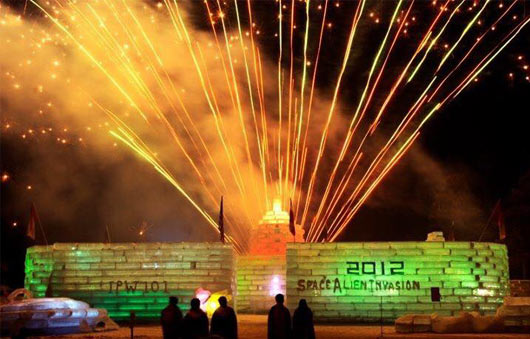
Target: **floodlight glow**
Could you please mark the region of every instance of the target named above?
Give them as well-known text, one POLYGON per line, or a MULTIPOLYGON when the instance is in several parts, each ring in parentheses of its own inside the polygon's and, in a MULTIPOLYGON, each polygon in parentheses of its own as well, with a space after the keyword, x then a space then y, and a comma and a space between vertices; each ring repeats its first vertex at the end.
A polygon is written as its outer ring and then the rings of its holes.
POLYGON ((271 280, 269 291, 269 295, 272 296, 282 293, 281 286, 281 281, 279 276, 275 274, 271 280))

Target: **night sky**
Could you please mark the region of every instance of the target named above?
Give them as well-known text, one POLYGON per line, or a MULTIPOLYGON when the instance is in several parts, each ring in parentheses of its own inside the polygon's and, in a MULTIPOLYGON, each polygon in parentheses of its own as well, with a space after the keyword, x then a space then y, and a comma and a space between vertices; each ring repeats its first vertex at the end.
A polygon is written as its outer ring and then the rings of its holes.
MULTIPOLYGON (((379 186, 341 236, 339 241, 382 241, 425 240, 428 232, 442 230, 447 236, 453 229, 456 239, 477 241, 499 199, 508 235, 506 240, 511 256, 516 258, 511 269, 513 277, 530 276, 530 272, 523 273, 520 260, 529 262, 530 212, 530 144, 527 121, 530 90, 530 69, 523 68, 530 63, 530 27, 526 27, 511 43, 463 93, 449 103, 425 125, 417 142, 379 186)), ((2 94, 0 101, 2 114, 1 145, 1 171, 10 177, 1 183, 2 281, 12 285, 20 284, 20 278, 6 278, 4 272, 12 272, 12 259, 20 263, 22 244, 32 201, 37 208, 49 242, 92 242, 105 240, 105 226, 109 225, 112 241, 214 241, 218 236, 205 227, 197 214, 178 193, 147 164, 126 150, 115 151, 111 157, 94 149, 90 143, 58 145, 55 138, 37 137, 22 139, 19 131, 29 128, 37 128, 45 123, 30 119, 17 123, 12 112, 7 111, 8 99, 2 94), (151 226, 144 236, 137 235, 143 221, 151 226), (7 122, 13 125, 8 129, 4 128, 7 122)), ((342 2, 337 8, 330 2, 330 21, 334 26, 327 35, 319 66, 318 89, 324 93, 332 92, 356 2, 342 2)), ((358 99, 371 57, 380 40, 373 38, 385 30, 384 24, 380 30, 374 29, 373 34, 360 34, 349 70, 346 74, 342 103, 346 106, 358 99)), ((254 12, 262 30, 260 44, 269 59, 274 60, 277 43, 273 36, 277 26, 270 2, 257 2, 254 12)), ((430 1, 416 6, 412 13, 418 18, 406 38, 416 44, 426 24, 422 23, 422 16, 432 10, 430 1)), ((206 30, 203 7, 194 4, 189 11, 197 30, 206 30)), ((388 2, 368 8, 384 21, 390 15, 394 5, 388 2)), ((481 240, 498 241, 497 220, 493 217, 481 240)), ((530 1, 521 1, 514 12, 530 16, 530 1)), ((23 11, 23 1, 5 1, 14 11, 23 11)), ((301 28, 295 42, 295 55, 301 56, 301 28)), ((42 20, 36 10, 28 8, 26 14, 33 20, 42 20)), ((377 24, 367 19, 361 28, 366 30, 377 24)), ((298 5, 296 16, 303 17, 304 5, 298 5)), ((392 113, 400 110, 399 102, 390 107, 392 113)), ((398 67, 399 56, 388 68, 398 67)), ((483 31, 478 28, 469 35, 476 36, 483 31)), ((320 21, 315 19, 314 30, 319 30, 320 21)), ((43 239, 37 230, 37 242, 42 243, 43 239)), ((69 134, 85 135, 74 129, 69 134)), ((108 144, 112 150, 113 141, 109 137, 108 144)), ((495 1, 492 12, 500 1, 495 1)), ((389 85, 384 83, 381 92, 389 85)), ((297 64, 304 61, 298 57, 297 64)))

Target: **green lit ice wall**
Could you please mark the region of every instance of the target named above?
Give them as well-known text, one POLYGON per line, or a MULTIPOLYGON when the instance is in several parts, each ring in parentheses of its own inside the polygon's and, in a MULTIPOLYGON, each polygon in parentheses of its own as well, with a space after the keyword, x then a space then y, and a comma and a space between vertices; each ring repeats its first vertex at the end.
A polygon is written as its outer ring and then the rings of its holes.
POLYGON ((201 287, 212 292, 227 290, 231 295, 234 278, 234 258, 231 246, 218 243, 149 243, 135 244, 131 243, 115 244, 89 243, 62 243, 49 246, 36 246, 28 249, 26 257, 26 288, 32 291, 36 297, 53 296, 69 297, 85 301, 94 307, 107 309, 114 320, 128 318, 131 311, 135 311, 138 318, 158 319, 161 311, 167 304, 169 295, 179 296, 182 310, 187 310, 196 289, 201 287))
POLYGON ((437 313, 443 315, 454 315, 461 311, 478 311, 483 314, 493 314, 502 303, 504 295, 509 295, 509 283, 507 251, 505 245, 490 243, 464 242, 379 242, 377 243, 338 243, 310 244, 304 243, 288 244, 286 273, 287 281, 287 300, 290 310, 294 309, 301 298, 305 298, 312 309, 316 319, 338 321, 378 321, 382 317, 386 320, 392 320, 406 313, 437 313), (431 302, 431 287, 440 287, 441 302, 431 302))

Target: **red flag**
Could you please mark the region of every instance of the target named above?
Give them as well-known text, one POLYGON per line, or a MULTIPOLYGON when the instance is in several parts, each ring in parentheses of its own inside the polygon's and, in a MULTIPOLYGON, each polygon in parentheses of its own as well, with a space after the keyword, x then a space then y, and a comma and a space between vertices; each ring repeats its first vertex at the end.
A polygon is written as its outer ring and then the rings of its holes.
POLYGON ((290 199, 290 204, 289 221, 289 229, 294 238, 296 233, 295 224, 294 215, 292 207, 292 202, 290 199))
POLYGON ((221 196, 220 208, 218 224, 220 233, 220 240, 224 245, 225 241, 224 226, 223 205, 223 196, 221 196))
POLYGON ((35 240, 36 236, 36 232, 35 231, 38 218, 36 210, 34 205, 32 202, 30 213, 30 219, 27 228, 26 235, 33 240, 35 240))
POLYGON ((499 231, 499 238, 501 241, 505 239, 506 237, 506 230, 505 226, 503 213, 500 204, 497 211, 497 223, 499 231))
POLYGON ((35 206, 33 202, 31 205, 30 218, 27 229, 26 234, 28 237, 35 241, 36 239, 36 224, 38 223, 40 229, 42 234, 42 236, 46 245, 48 245, 48 243, 46 235, 43 228, 38 214, 35 206))

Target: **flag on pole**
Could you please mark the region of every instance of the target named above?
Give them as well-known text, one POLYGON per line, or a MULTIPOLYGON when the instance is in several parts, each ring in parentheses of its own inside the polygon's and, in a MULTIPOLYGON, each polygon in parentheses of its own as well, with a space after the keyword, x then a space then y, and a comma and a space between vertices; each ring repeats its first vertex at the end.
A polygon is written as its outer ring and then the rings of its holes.
POLYGON ((33 202, 31 205, 30 215, 30 219, 27 228, 26 235, 34 241, 36 240, 36 224, 38 223, 40 229, 42 234, 42 236, 46 245, 48 245, 47 238, 41 223, 35 206, 33 202))
POLYGON ((289 229, 294 238, 296 233, 295 224, 294 215, 292 207, 292 202, 290 199, 290 203, 289 220, 289 229))
POLYGON ((37 218, 37 213, 34 205, 33 203, 31 204, 30 217, 29 222, 27 228, 26 235, 34 241, 35 241, 36 237, 36 233, 35 229, 36 229, 37 218))
POLYGON ((223 196, 221 196, 220 208, 218 224, 220 233, 220 240, 224 245, 225 241, 224 226, 223 207, 223 196))
POLYGON ((496 218, 497 216, 497 223, 499 231, 499 240, 503 240, 506 239, 506 228, 505 226, 503 213, 502 211, 500 203, 498 206, 497 213, 496 218))

